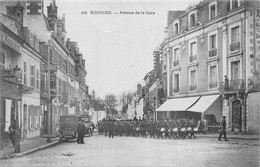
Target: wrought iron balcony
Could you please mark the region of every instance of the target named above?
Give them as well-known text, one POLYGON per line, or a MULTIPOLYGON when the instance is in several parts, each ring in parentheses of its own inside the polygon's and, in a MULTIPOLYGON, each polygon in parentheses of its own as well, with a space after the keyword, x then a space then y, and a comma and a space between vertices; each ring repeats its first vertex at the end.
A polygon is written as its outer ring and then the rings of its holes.
POLYGON ((190 63, 191 62, 195 62, 193 61, 197 60, 197 55, 191 55, 189 58, 190 63))
POLYGON ((236 42, 238 43, 234 43, 230 44, 230 50, 231 52, 235 51, 239 51, 240 47, 240 42, 236 42))
POLYGON ((212 89, 217 87, 217 82, 213 82, 209 83, 209 88, 212 89))
POLYGON ((174 67, 179 66, 179 60, 175 60, 174 62, 173 60, 173 65, 174 67))
POLYGON ((190 91, 195 91, 197 89, 197 85, 191 85, 190 87, 190 91))
POLYGON ((215 48, 209 51, 209 57, 213 57, 217 55, 217 49, 215 48))
POLYGON ((220 92, 223 94, 229 93, 242 92, 244 91, 246 87, 245 86, 245 81, 242 79, 238 79, 236 80, 231 80, 227 82, 220 82, 220 92))

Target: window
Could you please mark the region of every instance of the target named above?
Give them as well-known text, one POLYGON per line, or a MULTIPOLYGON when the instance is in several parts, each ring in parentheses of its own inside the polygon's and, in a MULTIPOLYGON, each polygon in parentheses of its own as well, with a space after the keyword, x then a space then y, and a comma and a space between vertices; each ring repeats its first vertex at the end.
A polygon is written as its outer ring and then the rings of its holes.
POLYGON ((210 76, 209 77, 209 87, 210 89, 218 87, 217 86, 217 68, 215 64, 214 66, 210 66, 209 71, 210 75, 209 73, 210 76))
POLYGON ((179 27, 178 23, 175 23, 174 26, 175 34, 176 36, 179 32, 179 27))
POLYGON ((238 0, 232 0, 232 9, 238 8, 239 7, 239 3, 238 0))
POLYGON ((173 66, 175 67, 179 65, 179 48, 175 49, 174 50, 174 54, 173 57, 174 55, 173 60, 173 66))
POLYGON ((210 7, 209 11, 210 11, 209 15, 211 20, 212 19, 215 18, 217 14, 215 13, 217 12, 216 8, 216 4, 212 4, 210 7))
POLYGON ((216 34, 212 35, 210 37, 210 50, 212 50, 216 48, 216 34))
POLYGON ((190 28, 194 27, 195 25, 195 14, 191 14, 190 17, 190 28))
POLYGON ((191 70, 190 73, 190 91, 195 91, 197 88, 196 71, 197 70, 191 70))
POLYGON ((0 70, 4 70, 5 68, 5 53, 4 52, 0 52, 0 70))
POLYGON ((40 73, 39 75, 39 69, 36 69, 36 89, 37 89, 41 88, 39 86, 40 79, 39 81, 39 77, 40 73))
POLYGON ((231 62, 231 80, 235 81, 236 80, 240 79, 240 61, 234 61, 236 62, 231 62))
POLYGON ((31 74, 30 77, 31 75, 31 87, 35 87, 35 66, 33 65, 31 65, 31 72, 30 70, 31 74))
POLYGON ((23 84, 26 85, 27 83, 27 64, 28 63, 24 62, 23 76, 23 84))
POLYGON ((179 74, 174 74, 174 93, 178 93, 179 91, 179 74))
POLYGON ((239 42, 239 26, 237 26, 231 29, 231 42, 232 44, 235 43, 239 42))
POLYGON ((190 55, 189 59, 190 57, 190 62, 194 62, 197 58, 197 47, 196 42, 191 42, 190 45, 190 55))
POLYGON ((231 52, 234 51, 239 50, 240 46, 240 41, 239 43, 240 39, 239 40, 240 36, 239 31, 239 26, 238 26, 231 28, 231 32, 230 36, 231 34, 230 40, 231 38, 230 44, 231 42, 230 46, 230 50, 231 52))
POLYGON ((214 35, 210 35, 209 38, 209 57, 213 57, 217 55, 217 46, 216 45, 217 43, 216 38, 217 40, 216 36, 217 38, 216 34, 212 34, 214 35))

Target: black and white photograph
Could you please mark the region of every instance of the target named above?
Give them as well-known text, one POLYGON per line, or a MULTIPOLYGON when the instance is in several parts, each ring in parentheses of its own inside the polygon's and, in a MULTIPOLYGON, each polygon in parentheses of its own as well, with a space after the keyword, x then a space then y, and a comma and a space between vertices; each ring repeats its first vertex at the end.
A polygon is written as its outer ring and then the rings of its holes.
POLYGON ((260 0, 53 0, 0 0, 0 167, 181 167, 260 167, 260 0))

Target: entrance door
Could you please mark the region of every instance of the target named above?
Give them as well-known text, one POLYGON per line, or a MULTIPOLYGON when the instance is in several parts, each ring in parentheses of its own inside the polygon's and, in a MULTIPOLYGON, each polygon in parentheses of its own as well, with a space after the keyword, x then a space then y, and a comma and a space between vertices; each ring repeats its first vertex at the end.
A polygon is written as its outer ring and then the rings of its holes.
POLYGON ((241 131, 242 123, 241 105, 240 101, 237 100, 233 102, 232 105, 232 131, 241 131))

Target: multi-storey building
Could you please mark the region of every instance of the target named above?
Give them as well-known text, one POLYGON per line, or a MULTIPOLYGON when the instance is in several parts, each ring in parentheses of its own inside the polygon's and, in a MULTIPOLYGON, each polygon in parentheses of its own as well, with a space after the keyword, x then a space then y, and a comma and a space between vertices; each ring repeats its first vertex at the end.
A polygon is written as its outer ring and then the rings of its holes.
POLYGON ((5 142, 9 140, 7 136, 9 126, 12 126, 21 129, 21 137, 25 138, 30 137, 39 136, 40 132, 41 124, 40 95, 40 66, 42 57, 39 50, 39 38, 27 28, 23 26, 23 7, 18 3, 17 5, 5 4, 6 6, 2 5, 3 2, 1 2, 1 74, 2 83, 0 88, 4 91, 1 94, 1 110, 2 116, 1 123, 1 136, 3 137, 1 141, 5 142), (13 75, 16 69, 19 74, 18 76, 13 75))
MULTIPOLYGON (((197 119, 205 118, 212 124, 219 122, 222 116, 226 116, 228 126, 231 130, 248 131, 249 118, 256 116, 256 111, 252 110, 249 111, 247 106, 254 105, 249 103, 250 91, 250 81, 260 71, 256 68, 259 66, 259 47, 255 43, 256 28, 254 24, 257 20, 257 10, 255 7, 259 6, 259 2, 255 1, 235 0, 222 1, 220 0, 205 0, 195 5, 191 5, 184 11, 170 11, 168 14, 168 37, 161 43, 163 57, 167 70, 165 73, 167 77, 167 83, 162 83, 167 86, 167 100, 162 106, 158 108, 158 112, 164 112, 166 117, 171 118, 179 116, 193 117, 197 119)), ((255 128, 255 124, 250 126, 255 128)))
MULTIPOLYGON (((1 95, 1 108, 5 113, 1 118, 7 117, 16 122, 21 130, 23 139, 37 136, 47 134, 48 121, 52 128, 52 133, 55 134, 59 127, 59 116, 67 114, 79 114, 81 110, 85 108, 86 95, 87 91, 85 83, 86 74, 85 65, 85 61, 77 46, 76 52, 72 53, 70 48, 66 44, 65 16, 58 18, 57 13, 57 7, 54 0, 47 8, 47 18, 44 14, 44 9, 43 0, 38 1, 0 1, 1 5, 0 9, 1 13, 1 64, 0 62, 2 73, 10 71, 10 77, 13 70, 16 64, 20 68, 21 76, 20 81, 16 81, 19 87, 16 92, 16 94, 20 93, 15 100, 14 95, 3 90, 7 82, 3 82, 0 89, 4 91, 1 95), (2 47, 2 42, 6 43, 6 47, 2 47), (15 114, 15 110, 20 114, 15 114), (15 106, 19 106, 16 110, 15 106)), ((1 126, 1 138, 7 138, 8 125, 12 123, 8 121, 6 126, 1 126)), ((16 88, 18 87, 9 81, 7 85, 11 88, 10 85, 16 88)))
POLYGON ((144 90, 144 98, 143 107, 144 117, 148 120, 152 120, 150 119, 157 120, 156 108, 157 108, 161 105, 163 96, 162 85, 162 81, 161 83, 162 77, 162 69, 161 54, 159 50, 158 49, 153 52, 154 58, 154 69, 145 75, 144 79, 145 83, 144 90))

